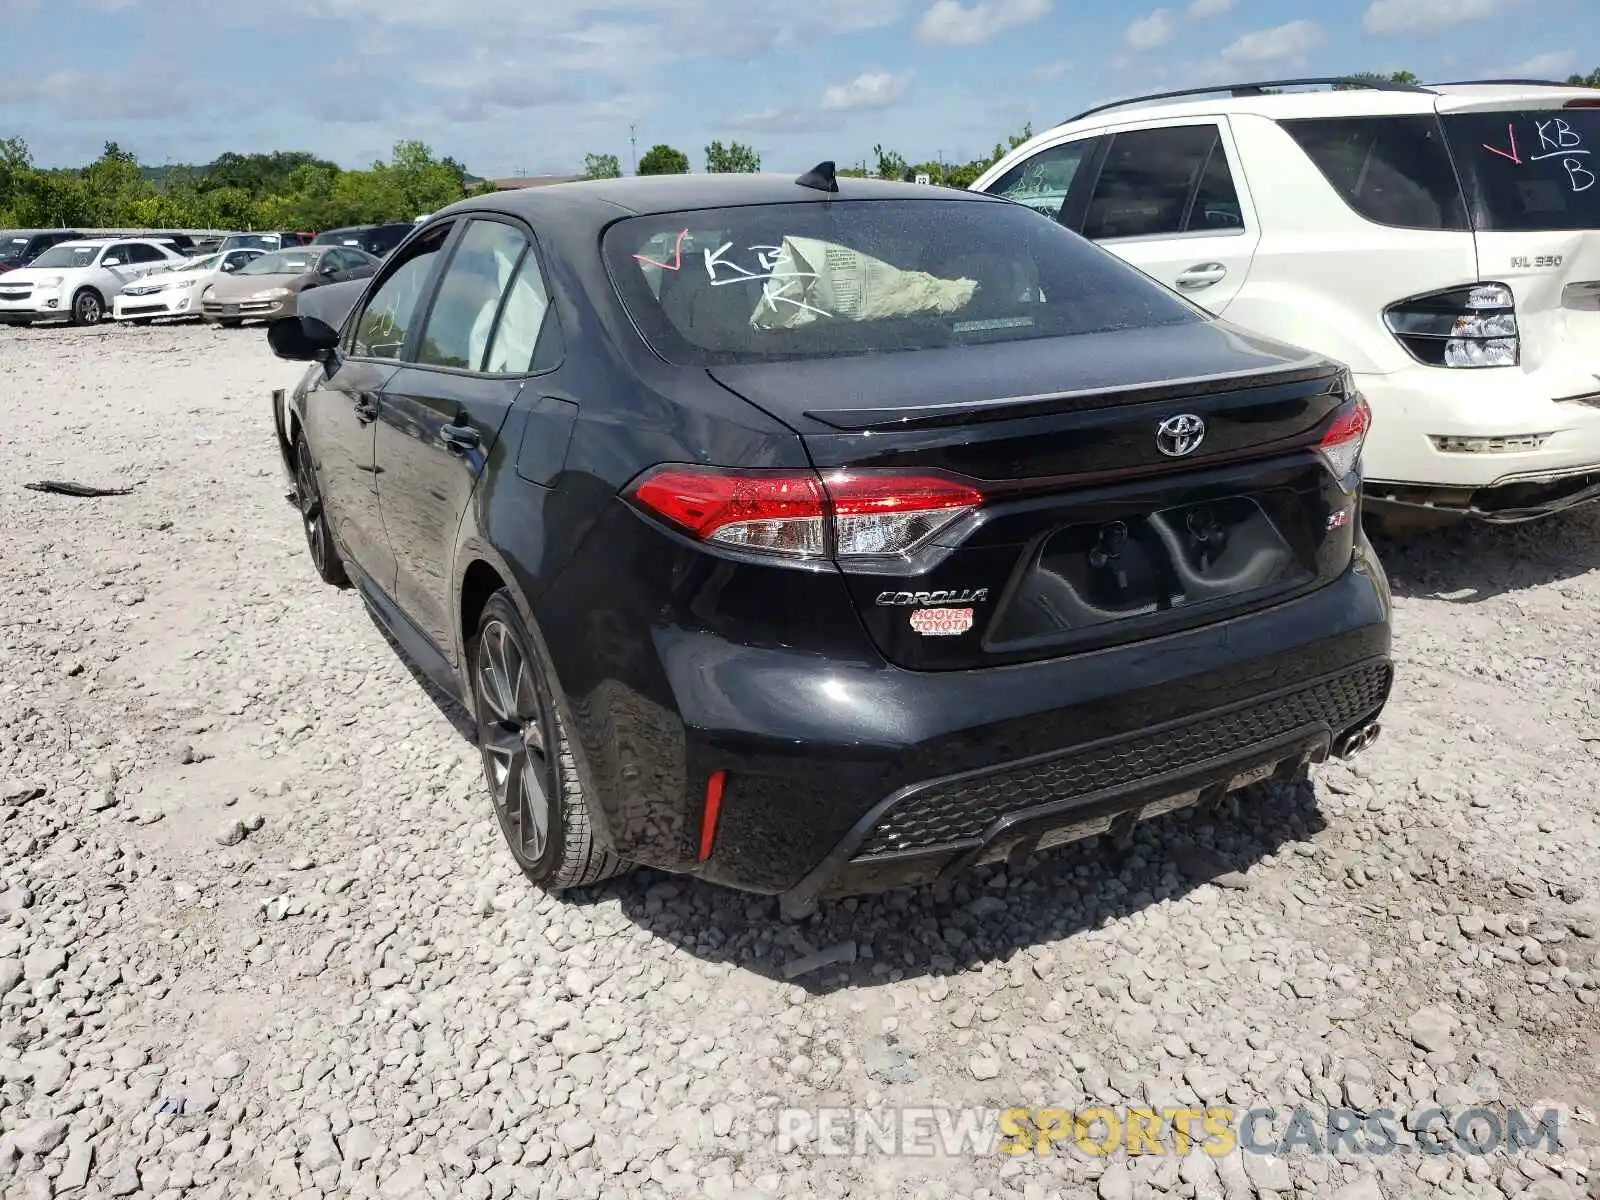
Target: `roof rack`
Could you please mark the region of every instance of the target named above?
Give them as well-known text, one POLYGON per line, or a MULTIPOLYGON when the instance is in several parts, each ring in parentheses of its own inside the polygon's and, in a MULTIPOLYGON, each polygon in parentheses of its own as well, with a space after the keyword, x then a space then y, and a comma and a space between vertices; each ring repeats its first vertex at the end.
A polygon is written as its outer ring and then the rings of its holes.
POLYGON ((1425 85, 1430 88, 1453 86, 1473 86, 1496 85, 1533 86, 1569 88, 1582 86, 1575 84, 1543 79, 1505 78, 1461 80, 1446 81, 1425 85))
POLYGON ((1098 113, 1122 107, 1156 101, 1227 93, 1235 97, 1261 96, 1269 89, 1313 85, 1342 85, 1354 89, 1419 93, 1431 91, 1430 86, 1395 82, 1390 80, 1344 76, 1303 78, 1249 82, 1187 89, 1144 95, 1101 104, 1069 118, 1063 124, 1074 122, 1098 113))

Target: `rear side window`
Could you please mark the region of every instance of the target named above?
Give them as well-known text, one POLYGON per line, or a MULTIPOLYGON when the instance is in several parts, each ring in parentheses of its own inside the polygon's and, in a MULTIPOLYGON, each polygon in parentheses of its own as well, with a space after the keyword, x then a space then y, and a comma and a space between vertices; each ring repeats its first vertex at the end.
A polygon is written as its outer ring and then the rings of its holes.
POLYGON ((1483 231, 1565 231, 1600 227, 1600 108, 1449 114, 1442 119, 1467 187, 1474 226, 1483 231))
POLYGON ((1465 200, 1437 118, 1430 115, 1292 119, 1281 123, 1349 206, 1366 220, 1385 226, 1422 230, 1468 230, 1465 200))
POLYGON ((1084 235, 1095 240, 1166 235, 1224 228, 1205 213, 1231 214, 1237 228, 1242 226, 1237 195, 1215 123, 1203 123, 1117 133, 1113 138, 1089 203, 1084 235), (1207 193, 1204 211, 1194 212, 1203 184, 1207 193))
POLYGON ((1205 319, 1200 313, 1106 251, 1023 208, 974 199, 818 201, 701 210, 621 219, 606 231, 602 250, 625 307, 650 344, 667 360, 690 365, 827 357, 1064 336, 1095 331, 1183 324, 1205 319))

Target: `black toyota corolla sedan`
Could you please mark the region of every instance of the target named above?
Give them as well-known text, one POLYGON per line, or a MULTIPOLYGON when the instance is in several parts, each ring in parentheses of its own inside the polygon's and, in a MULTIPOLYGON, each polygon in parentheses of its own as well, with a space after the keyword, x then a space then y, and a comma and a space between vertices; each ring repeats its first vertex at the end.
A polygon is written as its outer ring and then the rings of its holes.
POLYGON ((781 897, 792 912, 824 896, 910 884, 1086 836, 1366 748, 1390 689, 1390 599, 1385 578, 1360 530, 1359 463, 1370 411, 1339 364, 1226 326, 1080 237, 1024 207, 979 194, 843 178, 825 164, 801 177, 692 176, 584 182, 471 199, 422 222, 357 293, 272 327, 276 352, 315 363, 298 389, 273 397, 277 432, 315 567, 328 583, 352 584, 414 662, 471 710, 493 804, 515 858, 534 881, 559 891, 639 863, 781 897))

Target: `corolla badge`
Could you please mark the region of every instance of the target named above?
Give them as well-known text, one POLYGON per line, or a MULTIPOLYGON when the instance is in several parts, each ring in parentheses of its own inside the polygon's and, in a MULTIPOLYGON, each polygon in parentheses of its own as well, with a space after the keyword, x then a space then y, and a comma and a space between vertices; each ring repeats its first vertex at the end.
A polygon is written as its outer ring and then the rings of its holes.
POLYGON ((1195 414, 1185 413, 1168 417, 1159 423, 1156 433, 1157 448, 1162 454, 1171 457, 1182 457, 1191 454, 1202 444, 1206 431, 1206 425, 1202 418, 1195 414))

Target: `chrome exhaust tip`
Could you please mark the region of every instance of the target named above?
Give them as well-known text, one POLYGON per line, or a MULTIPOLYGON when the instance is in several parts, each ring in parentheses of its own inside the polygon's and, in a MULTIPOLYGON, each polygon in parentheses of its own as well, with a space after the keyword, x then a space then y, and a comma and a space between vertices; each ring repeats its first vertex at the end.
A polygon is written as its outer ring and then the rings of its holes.
POLYGON ((1332 748, 1334 755, 1341 759, 1350 759, 1368 749, 1377 739, 1381 731, 1381 726, 1376 722, 1370 722, 1342 735, 1333 744, 1332 748))

